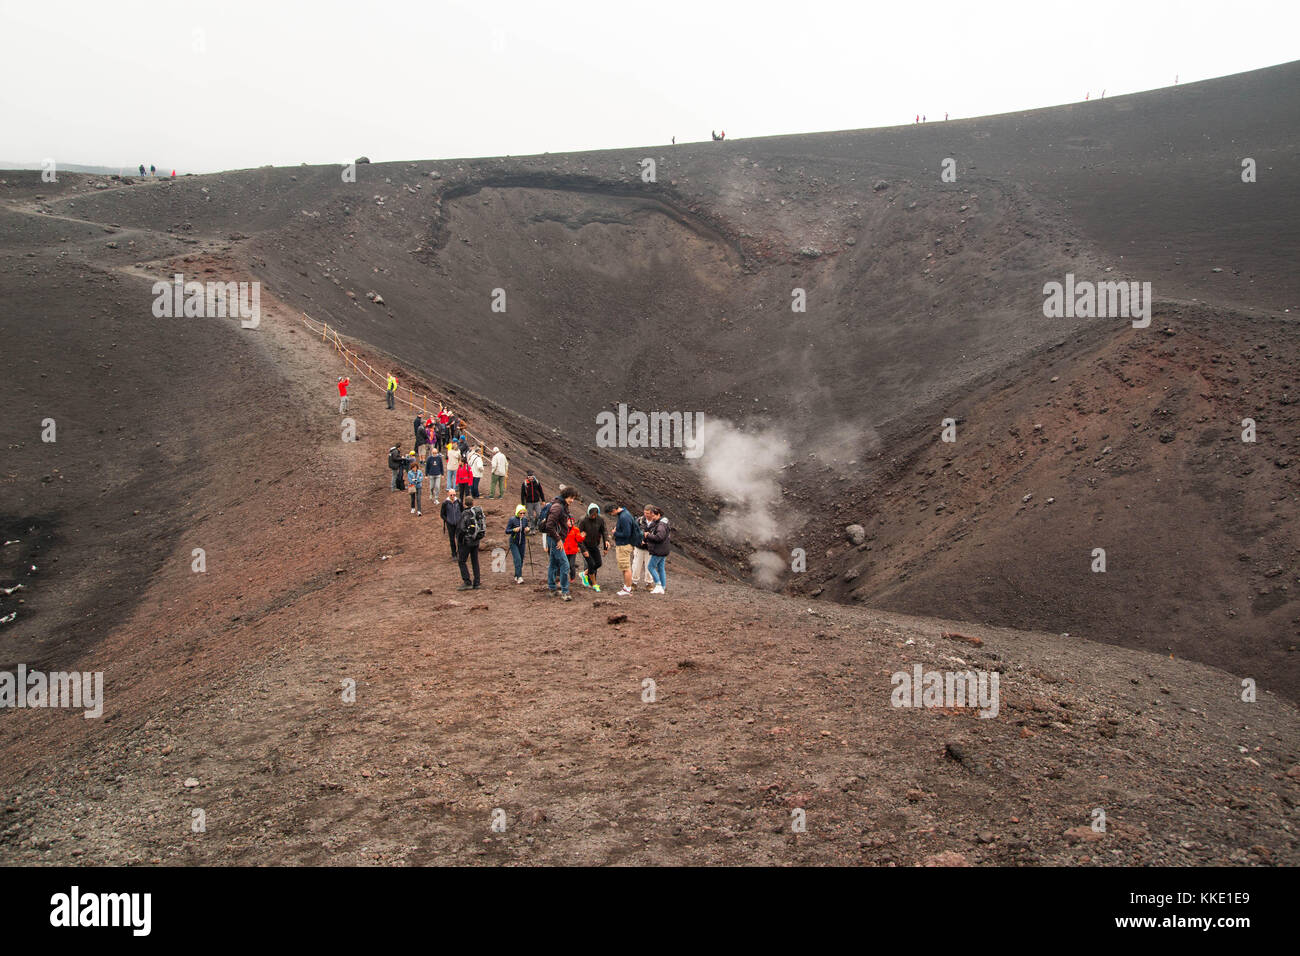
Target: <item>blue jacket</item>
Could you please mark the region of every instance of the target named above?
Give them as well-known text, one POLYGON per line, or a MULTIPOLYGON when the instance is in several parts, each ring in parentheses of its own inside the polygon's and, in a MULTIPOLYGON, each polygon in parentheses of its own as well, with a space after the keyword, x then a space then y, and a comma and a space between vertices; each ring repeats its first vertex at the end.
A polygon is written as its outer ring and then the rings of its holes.
POLYGON ((410 485, 416 488, 420 488, 423 484, 424 476, 417 468, 411 468, 407 474, 407 480, 410 485))
POLYGON ((527 517, 522 517, 514 516, 509 519, 506 526, 506 533, 510 538, 512 544, 518 546, 521 550, 524 546, 525 536, 529 523, 527 517))
POLYGON ((443 459, 441 453, 429 456, 426 466, 426 472, 430 477, 443 475, 443 459))
POLYGON ((637 527, 634 519, 627 509, 623 508, 617 516, 617 522, 613 534, 614 546, 625 546, 633 544, 636 536, 637 527))

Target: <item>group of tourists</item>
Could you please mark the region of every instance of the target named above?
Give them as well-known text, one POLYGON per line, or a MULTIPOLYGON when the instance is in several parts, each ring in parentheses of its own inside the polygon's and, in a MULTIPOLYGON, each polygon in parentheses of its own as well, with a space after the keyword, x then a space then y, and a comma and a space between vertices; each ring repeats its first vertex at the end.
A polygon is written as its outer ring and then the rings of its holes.
MULTIPOLYGON (((571 601, 571 584, 601 592, 600 574, 611 546, 623 581, 618 596, 632 595, 641 586, 652 594, 666 594, 665 562, 670 550, 670 524, 659 507, 647 504, 638 518, 620 504, 587 503, 584 511, 576 489, 561 485, 557 496, 550 500, 531 469, 520 486, 519 503, 504 527, 516 584, 523 584, 525 557, 532 563, 531 541, 539 537, 547 566, 547 594, 571 601), (612 534, 606 523, 606 515, 613 521, 612 534)), ((390 489, 409 493, 411 514, 422 517, 422 496, 427 485, 429 501, 442 497, 439 513, 447 536, 451 556, 458 564, 462 580, 461 591, 481 588, 479 548, 486 534, 487 516, 479 503, 481 478, 491 476, 487 499, 503 499, 507 490, 509 460, 495 445, 488 459, 483 443, 472 444, 463 418, 440 403, 436 414, 414 417, 414 449, 404 454, 400 442, 389 449, 390 489)), ((347 410, 349 378, 339 377, 340 414, 347 410)), ((397 380, 389 373, 386 391, 387 406, 393 409, 397 380)))

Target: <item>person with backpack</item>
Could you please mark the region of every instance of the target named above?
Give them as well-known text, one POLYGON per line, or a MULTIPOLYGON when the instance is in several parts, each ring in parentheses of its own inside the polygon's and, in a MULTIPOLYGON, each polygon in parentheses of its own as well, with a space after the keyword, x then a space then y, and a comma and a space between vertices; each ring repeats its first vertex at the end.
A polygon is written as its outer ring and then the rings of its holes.
POLYGON ((572 601, 569 591, 569 569, 564 547, 571 525, 568 508, 570 502, 578 497, 576 490, 570 488, 562 491, 560 495, 545 506, 542 520, 548 546, 549 561, 547 579, 548 593, 553 596, 560 592, 564 601, 572 601))
POLYGON ((446 493, 446 499, 441 506, 440 513, 446 527, 450 543, 452 559, 458 558, 457 537, 458 526, 461 516, 461 507, 456 495, 455 490, 449 487, 446 493))
POLYGON ((395 408, 395 396, 398 385, 398 380, 392 373, 388 373, 386 384, 386 398, 387 408, 391 410, 395 408))
POLYGON ((608 513, 616 518, 616 524, 613 533, 613 542, 616 554, 616 562, 624 581, 623 587, 617 593, 620 597, 632 594, 634 590, 632 582, 632 561, 636 545, 642 540, 640 527, 626 508, 618 504, 607 505, 608 513))
POLYGON ((415 452, 418 456, 421 447, 426 441, 422 419, 417 415, 414 420, 413 425, 415 440, 415 452))
POLYGON ((515 583, 523 584, 522 570, 525 549, 527 545, 526 538, 529 528, 529 521, 526 515, 526 508, 522 505, 516 506, 515 515, 507 522, 506 529, 510 551, 514 567, 515 583))
POLYGON ((486 532, 486 519, 483 510, 475 504, 473 497, 467 497, 458 525, 458 561, 463 584, 457 590, 480 589, 480 580, 479 546, 486 532), (473 571, 472 584, 466 562, 472 563, 473 571))
POLYGON ((468 461, 472 477, 471 494, 477 498, 480 493, 480 481, 483 476, 485 467, 483 452, 483 446, 479 445, 469 452, 468 461))
POLYGON ((608 553, 609 541, 605 522, 596 503, 588 505, 586 516, 577 524, 582 534, 585 569, 581 575, 582 583, 598 593, 602 590, 597 581, 597 574, 603 563, 603 554, 608 553))
POLYGON ((389 452, 388 463, 392 476, 390 490, 400 490, 399 485, 405 483, 399 483, 400 472, 403 467, 399 446, 395 445, 390 448, 389 452))
POLYGON ((444 467, 442 453, 437 445, 430 445, 425 468, 426 476, 430 482, 429 497, 432 502, 440 494, 444 467))
POLYGON ((529 470, 521 487, 520 503, 525 507, 533 527, 538 527, 538 510, 545 499, 545 495, 542 487, 535 477, 533 472, 529 470))
POLYGON ((490 461, 491 479, 489 497, 494 498, 504 498, 507 485, 508 469, 508 462, 505 456, 498 447, 494 446, 493 455, 490 461))
POLYGON ((457 468, 456 477, 456 484, 458 496, 463 506, 467 496, 470 496, 470 491, 473 479, 471 471, 467 462, 462 460, 457 468))
POLYGON ((659 508, 650 505, 647 509, 650 513, 645 534, 645 542, 650 553, 649 566, 650 573, 655 582, 655 587, 651 590, 651 594, 666 594, 666 584, 665 561, 670 549, 670 531, 668 521, 659 508))
POLYGON ((649 571, 649 563, 651 556, 648 549, 648 544, 645 540, 645 533, 650 521, 652 510, 652 505, 646 505, 641 516, 636 519, 637 530, 631 565, 631 587, 634 591, 638 585, 643 585, 648 589, 653 587, 655 583, 649 571))
POLYGON ((410 491, 411 503, 411 513, 418 516, 422 516, 421 503, 421 493, 424 477, 420 469, 418 457, 412 457, 409 462, 409 468, 407 472, 407 483, 410 491))

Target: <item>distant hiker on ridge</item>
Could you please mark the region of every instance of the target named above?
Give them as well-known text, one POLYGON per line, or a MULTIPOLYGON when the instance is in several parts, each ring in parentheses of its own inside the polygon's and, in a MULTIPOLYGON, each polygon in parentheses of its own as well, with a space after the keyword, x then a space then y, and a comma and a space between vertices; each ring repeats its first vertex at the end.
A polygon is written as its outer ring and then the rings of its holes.
POLYGON ((387 408, 391 410, 395 408, 395 395, 398 384, 396 377, 389 373, 387 377, 386 390, 386 396, 387 408))

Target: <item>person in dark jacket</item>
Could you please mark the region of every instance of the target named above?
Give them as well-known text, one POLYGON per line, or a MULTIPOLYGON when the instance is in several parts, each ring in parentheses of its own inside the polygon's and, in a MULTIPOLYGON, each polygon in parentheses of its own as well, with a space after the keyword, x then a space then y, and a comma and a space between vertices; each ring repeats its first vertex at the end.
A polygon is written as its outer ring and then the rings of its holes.
POLYGON ((506 531, 514 567, 515 583, 520 584, 525 583, 522 574, 522 568, 525 550, 527 546, 526 536, 531 525, 526 515, 526 508, 522 504, 516 507, 515 514, 507 523, 506 531))
POLYGON ((564 551, 564 544, 572 524, 568 510, 569 502, 578 497, 577 490, 570 488, 564 490, 549 506, 544 527, 549 547, 549 561, 547 579, 548 593, 553 596, 557 594, 557 582, 564 601, 572 601, 569 591, 569 563, 564 551))
POLYGON ((415 446, 415 451, 417 455, 421 447, 427 440, 424 432, 422 419, 418 416, 416 416, 413 423, 415 446))
POLYGON ((441 506, 440 513, 446 527, 450 543, 451 555, 454 559, 458 557, 457 542, 457 529, 461 516, 461 507, 454 488, 447 488, 446 499, 441 506))
POLYGON ((520 503, 525 506, 530 521, 533 527, 536 527, 538 510, 545 499, 545 495, 542 487, 531 470, 527 472, 525 480, 521 486, 521 494, 520 503))
POLYGON ((650 573, 655 582, 655 586, 650 593, 655 594, 666 594, 666 584, 665 561, 670 549, 669 543, 670 537, 669 523, 660 509, 654 506, 649 506, 650 515, 644 537, 650 556, 649 567, 650 573))
POLYGON ((626 508, 618 504, 609 504, 607 508, 608 513, 616 518, 616 523, 613 533, 613 539, 617 566, 623 577, 623 586, 617 593, 620 597, 633 593, 632 578, 632 560, 636 544, 640 539, 640 530, 635 520, 626 508))
POLYGON ((481 538, 475 536, 476 527, 480 521, 486 521, 482 509, 476 506, 472 497, 466 497, 457 528, 458 563, 463 583, 459 590, 480 589, 480 576, 479 547, 481 538), (473 574, 472 583, 467 564, 472 562, 473 574))
POLYGON ((582 535, 582 549, 585 561, 585 570, 581 576, 582 583, 598 593, 601 589, 597 581, 597 573, 603 563, 603 554, 607 553, 609 546, 609 540, 604 519, 597 504, 593 503, 588 506, 586 516, 577 524, 582 535))
POLYGON ((425 473, 429 484, 428 494, 431 502, 436 500, 436 496, 441 493, 442 478, 444 470, 444 463, 440 448, 436 446, 430 446, 428 457, 426 461, 425 473))
POLYGON ((401 490, 404 486, 404 479, 401 478, 401 472, 403 468, 403 461, 399 446, 396 445, 391 447, 389 451, 388 464, 392 473, 392 478, 390 490, 401 490))

